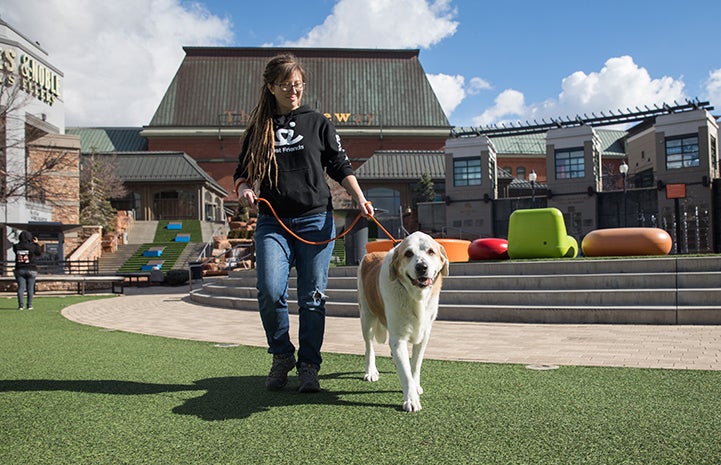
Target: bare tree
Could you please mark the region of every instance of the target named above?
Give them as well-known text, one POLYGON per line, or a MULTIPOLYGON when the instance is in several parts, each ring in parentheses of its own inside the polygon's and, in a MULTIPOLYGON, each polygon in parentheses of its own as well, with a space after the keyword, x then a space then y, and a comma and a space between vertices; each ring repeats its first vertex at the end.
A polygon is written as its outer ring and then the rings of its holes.
POLYGON ((116 161, 114 155, 98 155, 93 151, 89 156, 83 157, 81 164, 80 184, 81 188, 80 197, 80 220, 82 224, 95 224, 100 225, 107 230, 113 228, 116 211, 112 206, 110 200, 124 197, 128 192, 123 182, 116 174, 116 161))
POLYGON ((0 203, 5 203, 10 199, 23 197, 32 200, 50 203, 63 199, 64 186, 58 183, 48 182, 48 176, 54 172, 60 171, 77 162, 77 152, 68 150, 55 150, 51 147, 35 151, 31 157, 27 146, 48 133, 24 123, 23 116, 33 97, 22 89, 15 81, 15 76, 4 71, 0 76, 0 174, 2 178, 0 186, 0 203))

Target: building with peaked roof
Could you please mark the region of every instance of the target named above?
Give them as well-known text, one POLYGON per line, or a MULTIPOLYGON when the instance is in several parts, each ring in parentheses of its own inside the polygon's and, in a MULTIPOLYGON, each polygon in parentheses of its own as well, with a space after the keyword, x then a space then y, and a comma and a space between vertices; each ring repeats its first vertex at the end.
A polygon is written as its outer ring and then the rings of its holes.
POLYGON ((149 152, 147 139, 140 135, 141 127, 102 127, 82 128, 67 128, 67 133, 79 136, 82 157, 98 156, 104 158, 114 165, 114 171, 124 183, 129 192, 125 199, 113 199, 112 204, 115 209, 134 211, 136 220, 183 219, 198 219, 203 221, 222 222, 225 218, 223 199, 228 195, 227 191, 197 164, 193 158, 182 152, 149 152))
POLYGON ((133 210, 137 220, 188 219, 197 219, 202 221, 221 222, 225 219, 223 199, 228 193, 187 154, 179 152, 91 152, 83 153, 83 157, 101 157, 113 164, 115 173, 124 183, 129 192, 125 199, 113 199, 113 207, 119 210, 133 210))
MULTIPOLYGON (((152 151, 181 151, 187 153, 227 191, 232 192, 232 177, 237 161, 240 139, 248 123, 250 113, 256 105, 262 85, 261 77, 268 60, 281 53, 292 53, 302 61, 308 75, 303 102, 327 116, 333 122, 342 138, 343 145, 356 168, 381 151, 441 151, 451 128, 418 60, 419 50, 291 48, 249 48, 185 47, 186 55, 149 124, 140 133, 148 139, 148 149, 152 151)), ((231 204, 237 199, 233 197, 228 199, 231 204)))

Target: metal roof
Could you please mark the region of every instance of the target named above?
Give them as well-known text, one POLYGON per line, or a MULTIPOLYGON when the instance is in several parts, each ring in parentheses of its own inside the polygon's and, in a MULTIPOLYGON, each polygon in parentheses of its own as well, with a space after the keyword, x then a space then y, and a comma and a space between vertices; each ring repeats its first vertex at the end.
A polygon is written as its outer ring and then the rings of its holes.
POLYGON ((492 137, 491 140, 496 150, 496 153, 500 155, 509 154, 519 154, 546 155, 546 140, 545 133, 537 133, 535 134, 529 134, 512 136, 492 137))
POLYGON ((140 135, 141 127, 67 127, 65 133, 80 136, 82 153, 101 152, 134 152, 147 150, 148 144, 147 140, 140 135))
POLYGON ((445 176, 445 154, 441 151, 378 151, 354 172, 359 180, 419 180, 423 173, 427 173, 433 180, 443 180, 445 176))
POLYGON ((596 129, 596 133, 600 139, 602 156, 614 155, 620 157, 626 157, 625 144, 625 139, 627 135, 627 131, 619 130, 602 130, 596 129))
POLYGON ((322 113, 329 114, 337 127, 376 127, 451 128, 418 59, 419 50, 342 49, 320 48, 253 48, 185 47, 186 55, 154 115, 148 127, 246 127, 248 115, 257 103, 262 84, 261 77, 266 64, 274 56, 281 53, 292 53, 300 59, 307 71, 307 86, 304 91, 303 102, 322 113))
MULTIPOLYGON (((182 152, 114 152, 112 153, 95 153, 95 156, 113 158, 116 167, 115 172, 120 179, 125 182, 202 182, 222 195, 227 196, 228 192, 200 167, 192 157, 182 152)), ((91 156, 84 153, 85 158, 91 156)))
MULTIPOLYGON (((498 155, 546 155, 546 133, 532 133, 507 136, 490 137, 498 155)), ((602 156, 612 156, 625 157, 625 138, 628 132, 621 130, 600 129, 596 128, 594 130, 600 140, 602 156)))

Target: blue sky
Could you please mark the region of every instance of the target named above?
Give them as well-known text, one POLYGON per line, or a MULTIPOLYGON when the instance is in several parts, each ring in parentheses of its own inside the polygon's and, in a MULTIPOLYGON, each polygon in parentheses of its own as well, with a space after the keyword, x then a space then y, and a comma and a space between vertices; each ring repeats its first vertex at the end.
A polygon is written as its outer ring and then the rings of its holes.
POLYGON ((241 46, 298 46, 420 49, 420 61, 453 126, 464 126, 564 116, 691 99, 708 100, 721 111, 721 47, 718 36, 721 1, 611 0, 594 3, 562 0, 499 2, 476 0, 275 0, 271 2, 205 0, 194 2, 175 0, 126 0, 122 2, 89 2, 78 0, 5 0, 0 7, 0 16, 31 39, 39 41, 65 75, 65 100, 68 125, 146 125, 183 58, 182 45, 241 46))

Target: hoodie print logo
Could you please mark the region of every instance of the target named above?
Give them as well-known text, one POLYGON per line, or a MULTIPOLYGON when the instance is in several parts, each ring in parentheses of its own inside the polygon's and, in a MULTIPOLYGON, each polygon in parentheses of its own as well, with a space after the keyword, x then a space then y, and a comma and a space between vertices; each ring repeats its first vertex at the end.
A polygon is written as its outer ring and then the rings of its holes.
POLYGON ((18 263, 27 264, 31 263, 30 262, 30 254, 29 250, 27 250, 21 249, 23 250, 18 250, 16 254, 17 260, 18 263))
POLYGON ((338 151, 343 154, 345 160, 347 161, 349 160, 347 155, 342 147, 341 142, 340 136, 337 134, 335 136, 336 138, 336 142, 338 147, 338 151))
POLYGON ((290 122, 287 128, 280 128, 276 130, 276 152, 292 152, 305 149, 303 145, 297 145, 303 140, 303 136, 301 134, 295 135, 294 127, 296 126, 296 122, 290 122))

